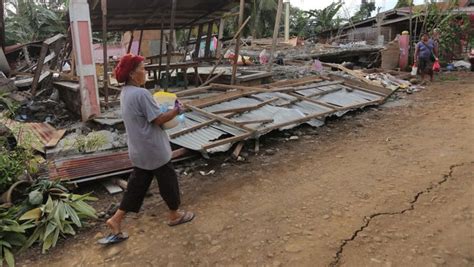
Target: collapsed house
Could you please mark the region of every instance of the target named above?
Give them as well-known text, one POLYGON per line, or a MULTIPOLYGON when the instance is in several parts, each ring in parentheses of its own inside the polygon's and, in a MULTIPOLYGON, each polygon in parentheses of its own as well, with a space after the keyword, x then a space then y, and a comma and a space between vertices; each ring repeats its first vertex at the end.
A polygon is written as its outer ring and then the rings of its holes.
POLYGON ((238 66, 239 50, 242 56, 262 49, 289 51, 284 63, 291 68, 291 62, 306 61, 312 63, 313 58, 330 59, 357 54, 362 56, 379 52, 381 48, 377 46, 357 46, 307 45, 301 48, 301 42, 296 41, 295 45, 281 44, 271 46, 268 41, 254 40, 254 45, 240 49, 240 33, 248 19, 244 23, 243 14, 238 14, 242 23, 232 39, 225 48, 222 30, 225 20, 237 15, 228 13, 238 4, 233 1, 214 1, 212 6, 206 1, 117 1, 75 0, 70 3, 71 28, 67 36, 58 35, 42 42, 15 47, 6 56, 18 56, 20 63, 16 69, 31 72, 27 77, 13 77, 17 86, 23 85, 25 98, 33 100, 46 89, 55 88, 58 96, 56 100, 45 100, 45 104, 65 102, 65 107, 78 115, 96 131, 84 131, 76 124, 66 129, 54 129, 45 117, 38 122, 2 121, 11 128, 24 128, 38 140, 34 148, 43 154, 48 162, 48 167, 42 177, 76 183, 102 179, 130 173, 132 166, 128 154, 118 98, 121 88, 112 75, 112 70, 122 47, 110 51, 105 37, 101 46, 93 45, 92 32, 102 31, 103 35, 110 31, 126 32, 125 52, 135 51, 140 54, 142 49, 148 49, 146 69, 148 74, 146 87, 153 90, 159 88, 172 91, 184 102, 187 110, 181 123, 175 128, 167 130, 173 147, 173 159, 186 158, 190 155, 200 154, 207 158, 212 153, 229 151, 234 146, 237 152, 245 140, 255 140, 258 149, 259 138, 273 131, 290 129, 302 124, 318 127, 323 125, 326 118, 333 116, 341 116, 352 110, 383 103, 399 86, 399 81, 394 80, 389 84, 377 83, 338 65, 327 66, 340 68, 346 72, 345 76, 335 76, 310 68, 302 78, 272 82, 273 72, 269 72, 258 65, 247 67, 238 66), (172 47, 174 29, 189 29, 183 53, 172 47), (144 35, 146 30, 158 30, 160 43, 149 42, 146 46, 142 40, 155 40, 144 35), (88 147, 87 139, 102 136, 106 143, 100 147, 88 147), (212 29, 219 25, 218 44, 215 51, 211 51, 212 29), (225 59, 221 56, 234 47, 235 58, 225 59), (297 52, 292 56, 288 47, 293 47, 297 52), (31 56, 36 60, 29 62, 25 59, 31 56), (102 61, 96 60, 102 54, 102 61))

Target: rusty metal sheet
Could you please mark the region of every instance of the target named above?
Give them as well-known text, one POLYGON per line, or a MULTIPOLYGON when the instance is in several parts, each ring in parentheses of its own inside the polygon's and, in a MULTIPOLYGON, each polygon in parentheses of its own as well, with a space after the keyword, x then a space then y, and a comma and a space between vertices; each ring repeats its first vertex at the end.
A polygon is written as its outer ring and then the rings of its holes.
POLYGON ((75 158, 59 159, 49 163, 49 178, 54 180, 58 179, 63 180, 72 180, 80 178, 90 177, 133 168, 132 163, 129 158, 128 151, 115 151, 92 155, 83 155, 75 158))
POLYGON ((35 149, 39 151, 44 153, 46 148, 54 147, 64 135, 67 130, 56 130, 54 127, 47 123, 24 123, 8 119, 0 119, 1 124, 2 123, 12 131, 20 146, 21 145, 31 145, 35 149))

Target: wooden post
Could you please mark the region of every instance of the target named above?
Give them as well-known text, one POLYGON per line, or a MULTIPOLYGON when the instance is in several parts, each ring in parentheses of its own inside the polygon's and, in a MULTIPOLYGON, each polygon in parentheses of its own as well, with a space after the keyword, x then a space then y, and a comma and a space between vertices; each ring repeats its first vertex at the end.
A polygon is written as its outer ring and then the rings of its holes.
POLYGON ((211 43, 212 35, 213 22, 209 22, 207 32, 206 44, 205 51, 205 58, 209 58, 210 56, 210 47, 211 43))
POLYGON ((161 79, 161 70, 163 54, 164 33, 164 19, 163 14, 161 14, 160 23, 161 21, 160 32, 160 52, 159 63, 158 78, 157 76, 157 72, 155 69, 154 74, 154 78, 156 83, 158 84, 161 79))
POLYGON ((286 8, 285 15, 285 42, 288 43, 289 41, 289 30, 290 14, 290 2, 291 1, 287 0, 285 2, 285 10, 286 8))
POLYGON ((278 3, 278 7, 277 12, 274 29, 272 44, 272 48, 270 54, 270 58, 268 66, 268 72, 271 72, 272 70, 274 55, 276 47, 277 41, 280 25, 281 16, 283 5, 283 0, 279 0, 278 3))
MULTIPOLYGON (((224 51, 222 54, 218 54, 217 59, 217 61, 213 68, 209 74, 207 79, 206 82, 208 81, 218 66, 221 62, 223 57, 227 52, 230 48, 232 46, 228 46, 224 51)), ((250 20, 251 18, 251 16, 249 16, 243 24, 242 24, 237 32, 231 41, 231 43, 236 40, 237 37, 241 32, 250 20)))
POLYGON ((219 27, 218 40, 218 44, 216 52, 216 57, 218 58, 220 56, 222 49, 223 45, 222 44, 223 35, 225 26, 225 19, 223 16, 220 20, 219 27))
POLYGON ((5 43, 5 30, 4 13, 4 0, 0 0, 0 41, 1 47, 4 51, 5 43))
POLYGON ((81 100, 81 110, 82 120, 86 121, 95 116, 100 116, 100 105, 98 93, 97 76, 95 66, 93 59, 92 36, 89 6, 87 0, 69 0, 69 9, 73 46, 75 58, 76 71, 79 77, 79 81, 81 100))
POLYGON ((127 54, 130 53, 134 37, 134 32, 132 29, 130 39, 127 50, 127 54))
POLYGON ((185 44, 185 48, 184 52, 183 61, 184 62, 186 61, 186 57, 188 52, 188 48, 190 41, 193 28, 193 26, 191 26, 189 30, 187 38, 185 44))
POLYGON ((172 45, 174 39, 173 36, 175 21, 176 10, 177 0, 172 0, 171 16, 170 27, 169 32, 170 30, 169 39, 169 40, 167 48, 167 55, 166 76, 165 91, 169 90, 168 89, 170 80, 170 69, 172 45))
MULTIPOLYGON (((233 64, 232 75, 231 84, 236 84, 236 80, 237 66, 239 54, 241 38, 241 34, 239 33, 236 39, 235 53, 234 66, 233 64)), ((241 0, 240 2, 239 19, 239 26, 240 28, 243 23, 244 15, 244 10, 245 0, 241 0)), ((279 0, 281 1, 283 0, 279 0)))
POLYGON ((197 59, 199 56, 200 46, 202 33, 203 31, 203 24, 200 24, 198 29, 198 33, 196 39, 195 49, 193 57, 193 59, 197 59))
POLYGON ((142 43, 143 35, 144 30, 142 30, 140 31, 139 44, 137 54, 138 55, 142 54, 141 53, 141 47, 142 43))
POLYGON ((109 96, 108 85, 108 65, 107 36, 107 0, 101 0, 102 18, 102 27, 103 49, 103 86, 105 94, 105 99, 104 97, 105 105, 106 110, 108 107, 108 100, 109 96))

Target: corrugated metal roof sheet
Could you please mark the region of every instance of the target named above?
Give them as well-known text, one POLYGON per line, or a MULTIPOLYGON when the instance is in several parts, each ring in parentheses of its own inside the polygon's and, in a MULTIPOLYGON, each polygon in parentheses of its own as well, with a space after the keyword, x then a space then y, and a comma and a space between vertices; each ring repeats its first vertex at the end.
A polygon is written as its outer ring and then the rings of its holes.
MULTIPOLYGON (((243 97, 209 106, 203 109, 208 112, 214 112, 236 108, 257 105, 262 102, 278 97, 279 99, 260 108, 241 113, 230 118, 234 121, 239 122, 273 119, 273 122, 248 124, 246 126, 257 131, 256 135, 262 135, 267 133, 266 129, 284 123, 288 123, 303 118, 307 115, 324 114, 331 111, 332 109, 323 105, 303 100, 298 100, 296 97, 283 92, 266 92, 264 93, 257 93, 248 97, 243 97)), ((348 87, 342 84, 335 84, 331 81, 325 81, 302 86, 295 87, 296 93, 305 96, 309 96, 328 91, 332 91, 325 94, 309 97, 314 100, 344 108, 384 99, 381 96, 348 87)), ((196 130, 190 133, 185 134, 171 140, 174 143, 195 150, 200 150, 202 146, 218 139, 224 136, 237 136, 243 133, 241 129, 218 123, 213 124, 196 130)), ((211 119, 192 112, 186 114, 188 127, 211 119)), ((312 119, 304 122, 317 127, 324 124, 323 120, 312 119)), ((294 125, 285 126, 280 130, 292 128, 302 123, 295 123, 294 125)), ((167 132, 173 133, 185 128, 181 126, 167 132)), ((340 111, 333 114, 340 116, 349 111, 340 111)))

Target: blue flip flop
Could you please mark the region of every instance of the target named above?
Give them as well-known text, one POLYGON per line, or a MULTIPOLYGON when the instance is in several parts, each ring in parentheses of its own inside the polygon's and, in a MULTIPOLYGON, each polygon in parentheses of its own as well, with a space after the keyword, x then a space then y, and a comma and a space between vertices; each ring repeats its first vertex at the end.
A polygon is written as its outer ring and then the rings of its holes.
POLYGON ((110 234, 105 237, 98 240, 98 243, 103 245, 107 245, 116 244, 121 242, 127 240, 129 236, 128 235, 127 233, 119 233, 117 234, 110 234))

